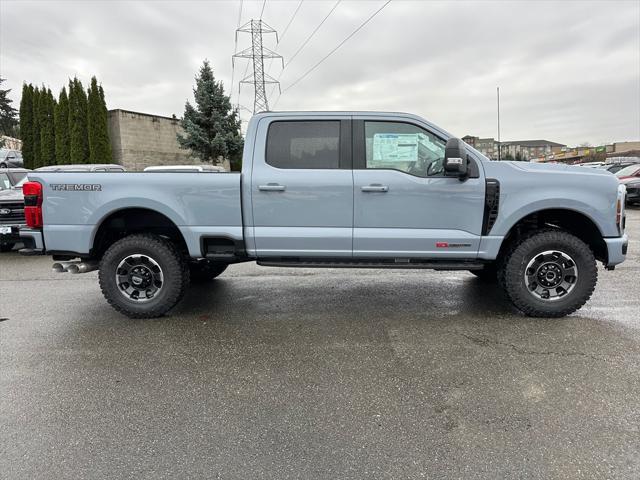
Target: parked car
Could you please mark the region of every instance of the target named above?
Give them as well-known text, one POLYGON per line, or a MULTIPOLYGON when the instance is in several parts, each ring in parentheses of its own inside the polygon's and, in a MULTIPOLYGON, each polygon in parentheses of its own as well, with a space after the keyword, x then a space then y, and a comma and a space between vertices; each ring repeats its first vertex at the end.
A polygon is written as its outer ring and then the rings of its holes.
POLYGON ((30 170, 22 168, 8 168, 0 170, 0 188, 9 188, 14 186, 20 182, 25 178, 30 170))
POLYGON ((20 239, 20 228, 25 227, 24 204, 24 199, 22 189, 23 183, 28 179, 24 175, 22 180, 14 184, 10 183, 8 172, 0 171, 0 252, 6 252, 12 250, 15 245, 20 239))
POLYGON ((1 148, 0 151, 0 167, 1 169, 13 167, 17 167, 18 168, 23 167, 23 159, 20 151, 13 150, 1 148))
POLYGON ((55 270, 75 273, 98 270, 101 289, 109 304, 132 319, 163 316, 181 299, 190 280, 211 279, 223 273, 229 264, 252 261, 264 266, 291 267, 421 268, 441 270, 468 270, 485 279, 498 281, 512 303, 528 316, 559 317, 576 311, 590 298, 597 281, 596 259, 610 270, 625 259, 628 242, 625 232, 624 189, 614 176, 602 170, 524 162, 494 162, 445 131, 417 116, 397 113, 347 112, 267 112, 253 116, 248 125, 241 173, 163 175, 31 172, 24 188, 28 229, 20 231, 25 245, 22 254, 53 254, 55 270))
POLYGON ((621 181, 629 178, 640 177, 640 164, 634 164, 623 168, 615 173, 616 177, 621 181))
POLYGON ((151 166, 144 168, 143 172, 212 172, 226 172, 224 167, 213 165, 165 165, 161 166, 151 166))
POLYGON ((593 162, 588 162, 576 164, 576 165, 581 167, 596 168, 600 168, 600 167, 604 166, 605 163, 600 161, 595 161, 593 162))
POLYGON ((597 167, 608 171, 615 174, 620 170, 628 166, 632 165, 636 165, 640 164, 640 158, 636 157, 614 157, 607 159, 606 163, 599 167, 597 167))
POLYGON ((126 170, 122 165, 114 164, 72 164, 70 165, 53 165, 36 168, 35 171, 44 172, 125 172, 126 170))
POLYGON ((627 204, 640 204, 640 179, 632 178, 626 183, 627 195, 627 204))

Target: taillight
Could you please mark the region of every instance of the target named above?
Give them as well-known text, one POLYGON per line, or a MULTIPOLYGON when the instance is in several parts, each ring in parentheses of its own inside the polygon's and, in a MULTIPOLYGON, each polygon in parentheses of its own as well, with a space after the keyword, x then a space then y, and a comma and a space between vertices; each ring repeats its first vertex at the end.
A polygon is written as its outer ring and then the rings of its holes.
POLYGON ((32 228, 42 228, 43 224, 42 209, 43 196, 42 191, 42 185, 38 182, 25 182, 23 185, 23 191, 25 206, 25 211, 24 209, 26 224, 32 228))

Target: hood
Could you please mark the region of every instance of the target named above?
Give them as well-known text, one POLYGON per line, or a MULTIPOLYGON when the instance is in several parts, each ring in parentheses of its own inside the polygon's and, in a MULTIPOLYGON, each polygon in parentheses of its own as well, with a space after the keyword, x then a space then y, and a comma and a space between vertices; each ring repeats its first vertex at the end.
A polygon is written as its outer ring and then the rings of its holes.
POLYGON ((24 197, 22 191, 19 187, 18 189, 14 189, 0 190, 0 202, 4 203, 11 202, 20 202, 24 201, 24 197))
POLYGON ((518 169, 529 172, 555 172, 578 173, 610 176, 614 175, 603 169, 556 163, 557 164, 528 162, 507 161, 499 163, 506 163, 518 169))

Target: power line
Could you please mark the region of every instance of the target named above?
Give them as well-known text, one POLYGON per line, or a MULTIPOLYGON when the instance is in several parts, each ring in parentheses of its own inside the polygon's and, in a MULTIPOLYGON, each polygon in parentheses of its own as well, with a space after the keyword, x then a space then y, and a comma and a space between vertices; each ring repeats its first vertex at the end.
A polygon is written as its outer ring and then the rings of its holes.
POLYGON ((283 69, 291 63, 311 39, 320 28, 326 21, 333 12, 341 2, 343 0, 337 0, 333 7, 329 12, 312 32, 305 40, 298 49, 286 63, 283 69))
MULTIPOLYGON (((315 64, 309 69, 300 77, 290 84, 286 88, 281 91, 284 93, 292 88, 300 82, 305 78, 334 53, 359 31, 368 23, 389 4, 393 0, 387 0, 382 6, 371 15, 359 26, 333 49, 319 61, 315 64)), ((280 95, 274 104, 274 108, 277 103, 281 95, 280 95)))
POLYGON ((283 39, 301 7, 301 6, 304 1, 305 0, 300 0, 300 1, 293 14, 289 21, 285 27, 276 46, 277 47, 280 42, 282 42, 283 39))
MULTIPOLYGON (((332 8, 311 33, 303 42, 296 52, 292 56, 284 65, 278 76, 277 80, 279 81, 283 73, 286 68, 294 59, 301 51, 313 37, 315 34, 326 21, 329 17, 335 10, 341 2, 343 0, 337 0, 332 8)), ((276 85, 272 90, 270 96, 275 92, 276 85)))
MULTIPOLYGON (((296 16, 304 0, 300 0, 294 12, 279 38, 275 46, 274 51, 278 51, 277 50, 279 46, 296 16)), ((268 67, 266 72, 270 73, 273 62, 273 59, 271 59, 268 67)), ((271 93, 273 95, 273 89, 271 93)), ((275 90, 275 85, 274 88, 275 90)))
POLYGON ((265 8, 266 4, 266 0, 264 0, 263 3, 260 16, 260 20, 262 20, 263 15, 265 8))

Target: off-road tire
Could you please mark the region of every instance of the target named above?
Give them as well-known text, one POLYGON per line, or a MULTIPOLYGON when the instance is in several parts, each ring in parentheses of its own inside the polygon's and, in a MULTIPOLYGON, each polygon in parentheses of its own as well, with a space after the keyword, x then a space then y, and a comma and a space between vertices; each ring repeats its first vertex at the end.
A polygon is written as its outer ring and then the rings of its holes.
POLYGON ((210 281, 222 274, 228 266, 227 264, 215 263, 208 260, 202 260, 189 264, 191 283, 202 283, 210 281))
POLYGON ((3 243, 5 244, 0 244, 0 252, 8 252, 12 250, 15 245, 15 243, 3 243))
POLYGON ((549 229, 532 233, 510 246, 505 253, 505 258, 499 270, 499 282, 504 284, 506 294, 510 301, 521 311, 528 316, 553 318, 566 316, 574 312, 583 306, 591 296, 597 282, 597 269, 596 262, 593 252, 587 244, 575 236, 565 231, 549 229), (564 296, 554 301, 539 299, 529 292, 524 277, 526 268, 529 262, 538 255, 546 250, 556 250, 566 253, 573 259, 577 267, 578 273, 577 279, 572 290, 564 296))
POLYGON ((493 263, 485 265, 484 269, 474 270, 469 270, 469 272, 476 276, 476 277, 484 282, 491 283, 497 282, 497 274, 498 276, 496 265, 493 263))
POLYGON ((99 283, 103 294, 109 304, 117 311, 131 318, 138 319, 160 317, 174 307, 183 296, 189 283, 189 272, 188 263, 172 242, 160 236, 148 234, 134 234, 121 239, 110 246, 101 259, 99 267, 99 283), (155 297, 143 303, 138 303, 125 297, 120 290, 116 281, 116 270, 120 262, 128 255, 142 254, 156 261, 162 270, 164 280, 161 289, 155 297))

